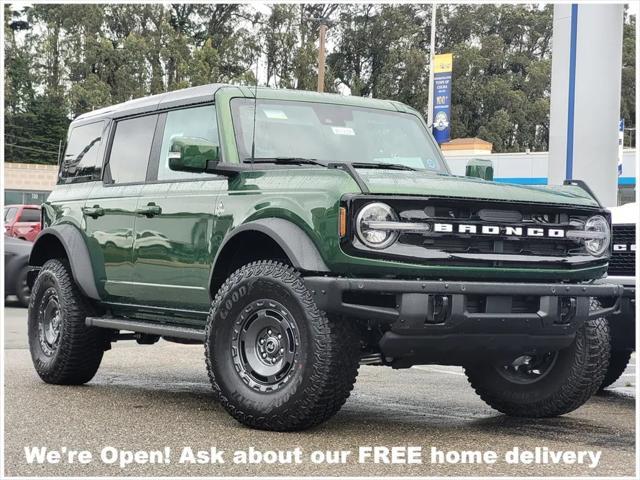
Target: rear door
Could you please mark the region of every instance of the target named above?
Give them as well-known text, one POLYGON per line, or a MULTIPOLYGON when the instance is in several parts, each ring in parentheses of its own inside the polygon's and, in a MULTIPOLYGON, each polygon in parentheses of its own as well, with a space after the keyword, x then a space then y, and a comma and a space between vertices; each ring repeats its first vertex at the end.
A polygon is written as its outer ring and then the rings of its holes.
POLYGON ((132 289, 133 253, 134 230, 138 197, 145 182, 158 114, 141 116, 117 120, 111 130, 111 140, 104 169, 103 182, 96 183, 83 209, 86 231, 90 253, 98 286, 105 301, 113 303, 136 304, 135 293, 132 289))
POLYGON ((217 195, 227 184, 226 177, 204 173, 175 172, 168 168, 168 154, 172 139, 182 136, 202 138, 219 146, 218 130, 215 106, 211 104, 187 107, 162 113, 159 119, 147 184, 141 190, 137 208, 139 212, 135 225, 133 288, 137 300, 143 304, 166 308, 183 316, 186 322, 201 323, 202 318, 189 312, 207 312, 209 305, 208 280, 214 253, 211 243, 214 229, 217 195))

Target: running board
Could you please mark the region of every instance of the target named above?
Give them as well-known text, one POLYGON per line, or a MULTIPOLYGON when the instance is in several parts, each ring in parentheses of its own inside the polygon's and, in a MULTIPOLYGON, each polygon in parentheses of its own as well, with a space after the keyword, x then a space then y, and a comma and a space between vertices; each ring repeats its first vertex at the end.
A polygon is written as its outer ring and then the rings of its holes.
POLYGON ((135 321, 119 318, 87 317, 85 320, 86 325, 95 327, 130 331, 167 337, 196 340, 204 342, 205 338, 205 334, 204 330, 199 329, 147 322, 135 321))

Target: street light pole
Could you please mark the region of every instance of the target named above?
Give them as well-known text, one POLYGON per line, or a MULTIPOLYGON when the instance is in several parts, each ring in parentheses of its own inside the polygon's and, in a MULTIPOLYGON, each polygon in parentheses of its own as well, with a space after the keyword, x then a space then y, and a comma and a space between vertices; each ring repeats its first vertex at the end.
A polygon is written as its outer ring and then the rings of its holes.
POLYGON ((321 21, 319 28, 319 40, 318 63, 318 75, 317 92, 324 92, 325 61, 326 55, 325 44, 326 34, 328 27, 327 23, 325 21, 321 21))
POLYGON ((436 19, 436 4, 432 3, 432 13, 430 37, 430 51, 429 72, 428 101, 427 122, 430 130, 433 125, 433 109, 434 101, 433 103, 434 89, 434 74, 435 52, 435 41, 436 19))

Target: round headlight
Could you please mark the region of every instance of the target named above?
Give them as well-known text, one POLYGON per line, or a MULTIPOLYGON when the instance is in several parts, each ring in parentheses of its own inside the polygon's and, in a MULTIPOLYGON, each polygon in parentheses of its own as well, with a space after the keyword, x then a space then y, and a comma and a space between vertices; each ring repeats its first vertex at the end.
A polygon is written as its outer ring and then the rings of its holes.
POLYGON ((363 207, 358 214, 356 221, 356 229, 359 239, 370 248, 383 249, 394 243, 398 236, 398 232, 379 228, 371 228, 368 222, 382 222, 387 221, 394 222, 398 221, 397 215, 389 205, 377 202, 371 203, 363 207))
POLYGON ((585 232, 593 232, 594 234, 592 238, 585 238, 585 246, 588 253, 594 256, 599 256, 606 252, 610 243, 610 229, 608 223, 605 218, 597 214, 596 216, 590 217, 585 224, 585 232))

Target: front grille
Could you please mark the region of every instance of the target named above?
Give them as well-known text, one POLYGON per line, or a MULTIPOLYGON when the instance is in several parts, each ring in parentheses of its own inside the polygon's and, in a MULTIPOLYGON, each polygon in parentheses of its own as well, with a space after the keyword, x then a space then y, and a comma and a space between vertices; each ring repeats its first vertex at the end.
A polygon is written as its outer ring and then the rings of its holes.
POLYGON ((627 225, 613 225, 612 229, 613 233, 612 237, 613 251, 609 263, 608 276, 635 276, 635 256, 636 228, 634 224, 627 225))
MULTIPOLYGON (((517 227, 526 232, 528 228, 557 229, 582 229, 590 214, 583 215, 577 214, 568 208, 546 207, 527 205, 515 206, 476 202, 455 202, 447 204, 433 203, 422 207, 406 205, 398 210, 400 221, 435 224, 440 222, 453 225, 456 230, 459 225, 472 225, 480 230, 482 226, 517 227)), ((449 233, 437 233, 433 230, 427 233, 409 232, 401 234, 398 240, 400 244, 420 246, 426 249, 456 254, 492 254, 530 256, 563 257, 587 254, 581 240, 562 238, 534 237, 523 235, 483 235, 479 233, 461 233, 457 231, 449 233)))
POLYGON ((434 197, 429 198, 372 196, 367 198, 353 197, 345 203, 351 219, 349 225, 355 225, 357 214, 363 206, 372 201, 385 202, 398 214, 398 221, 418 225, 417 229, 400 231, 396 242, 384 250, 376 250, 368 247, 359 240, 353 227, 341 244, 348 253, 377 258, 394 258, 432 265, 505 266, 518 267, 536 264, 537 268, 553 267, 569 269, 583 265, 606 266, 607 257, 595 258, 589 255, 585 248, 583 240, 573 237, 567 238, 565 233, 570 230, 583 230, 587 219, 596 214, 607 214, 592 208, 567 205, 553 205, 529 203, 515 204, 511 202, 434 197), (440 229, 444 223, 449 230, 440 229), (470 226, 476 230, 467 230, 470 226))

